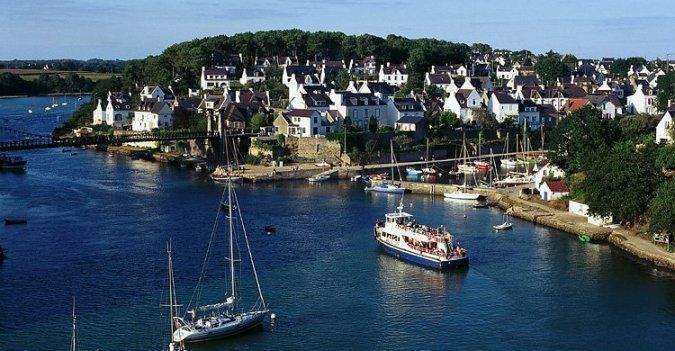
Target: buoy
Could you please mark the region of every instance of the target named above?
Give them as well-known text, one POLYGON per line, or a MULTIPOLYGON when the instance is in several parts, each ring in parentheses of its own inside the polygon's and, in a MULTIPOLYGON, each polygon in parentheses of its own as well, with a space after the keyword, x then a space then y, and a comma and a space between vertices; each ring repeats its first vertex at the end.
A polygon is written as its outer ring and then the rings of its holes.
POLYGON ((270 315, 270 319, 273 321, 276 321, 276 315, 275 313, 271 313, 270 315))

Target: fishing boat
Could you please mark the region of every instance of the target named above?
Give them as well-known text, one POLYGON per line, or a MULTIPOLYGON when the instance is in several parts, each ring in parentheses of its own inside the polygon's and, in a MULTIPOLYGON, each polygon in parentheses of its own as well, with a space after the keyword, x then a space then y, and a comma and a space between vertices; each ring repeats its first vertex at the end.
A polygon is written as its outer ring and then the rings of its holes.
POLYGON ((504 222, 501 224, 493 226, 493 229, 498 230, 508 230, 512 229, 513 225, 514 224, 509 221, 508 220, 508 215, 507 217, 505 213, 503 218, 504 222))
POLYGON ((407 167, 406 169, 406 173, 410 176, 418 176, 422 174, 423 174, 423 172, 422 170, 418 170, 412 167, 407 167))
POLYGON ((17 156, 12 157, 5 154, 0 154, 0 170, 24 170, 27 163, 28 162, 21 157, 17 156))
MULTIPOLYGON (((262 325, 269 310, 264 298, 251 251, 238 197, 230 180, 223 192, 213 232, 211 236, 199 279, 193 295, 195 299, 190 301, 183 316, 181 317, 174 297, 170 297, 172 324, 172 343, 177 344, 201 342, 223 338, 238 334, 262 325), (227 295, 222 300, 203 305, 199 298, 204 295, 204 290, 209 288, 202 283, 210 275, 206 273, 211 253, 220 251, 210 249, 216 244, 219 218, 225 217, 227 222, 226 261, 228 266, 226 284, 227 295), (247 285, 243 284, 243 271, 253 275, 257 292, 253 297, 245 299, 246 295, 243 290, 247 285), (242 266, 245 261, 251 264, 244 270, 242 266), (244 255, 239 250, 245 250, 244 255)), ((169 260, 170 290, 174 290, 171 256, 171 252, 168 248, 169 260)))
POLYGON ((412 214, 404 212, 402 199, 396 212, 385 214, 384 222, 377 220, 374 229, 374 236, 380 246, 388 253, 398 258, 427 267, 438 269, 467 266, 469 262, 468 253, 455 242, 453 236, 444 227, 434 228, 424 225, 417 224, 412 214))
POLYGON ((316 176, 309 177, 308 180, 311 183, 321 182, 329 180, 331 178, 330 175, 314 175, 316 176))

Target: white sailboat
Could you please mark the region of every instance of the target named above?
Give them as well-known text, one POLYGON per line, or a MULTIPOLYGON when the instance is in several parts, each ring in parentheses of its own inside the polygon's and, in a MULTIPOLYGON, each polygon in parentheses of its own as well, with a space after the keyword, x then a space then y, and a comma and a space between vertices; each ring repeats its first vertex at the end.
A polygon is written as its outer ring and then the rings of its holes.
POLYGON ((513 225, 513 223, 508 220, 508 215, 507 217, 505 213, 503 217, 504 218, 504 222, 502 224, 493 226, 494 229, 497 230, 508 230, 512 229, 513 225))
MULTIPOLYGON (((262 324, 268 312, 268 307, 265 302, 252 255, 246 230, 241 212, 238 198, 233 188, 232 181, 228 179, 227 186, 221 197, 221 203, 208 247, 201 274, 192 300, 186 309, 186 313, 182 318, 173 308, 172 343, 177 344, 199 342, 228 337, 252 329, 262 324), (229 262, 229 283, 228 295, 223 301, 207 304, 201 304, 200 298, 202 291, 202 286, 217 230, 218 222, 221 212, 225 212, 229 237, 227 241, 228 255, 225 259, 229 262), (245 309, 244 304, 250 301, 242 299, 245 295, 238 286, 242 278, 242 269, 238 269, 246 258, 249 262, 251 271, 254 277, 258 295, 251 307, 245 309), (246 255, 242 255, 239 251, 240 243, 246 251, 246 255)), ((175 309, 175 301, 171 300, 170 305, 175 309)))
MULTIPOLYGON (((513 168, 516 166, 517 162, 514 157, 507 156, 506 158, 502 158, 500 162, 501 166, 507 168, 513 168)), ((510 141, 509 134, 507 131, 505 146, 505 150, 504 153, 507 154, 509 153, 509 145, 510 141)), ((518 136, 516 133, 516 154, 517 152, 518 136)))
POLYGON ((463 135, 462 153, 463 163, 458 165, 458 171, 461 173, 468 174, 472 174, 477 172, 476 168, 472 162, 468 161, 468 150, 466 146, 466 142, 465 133, 463 135))
MULTIPOLYGON (((393 140, 390 140, 391 164, 392 164, 391 169, 391 176, 392 180, 388 183, 384 183, 377 185, 367 187, 363 190, 382 193, 397 194, 402 194, 405 192, 405 188, 400 187, 394 184, 393 185, 394 173, 394 168, 396 164, 393 147, 393 140)), ((401 179, 401 176, 399 172, 399 179, 401 179)))
MULTIPOLYGON (((437 172, 433 165, 429 165, 428 162, 421 170, 424 174, 431 175, 433 175, 437 173, 437 172)), ((429 140, 427 137, 426 144, 426 148, 425 161, 429 162, 429 140)))
MULTIPOLYGON (((464 172, 463 178, 463 182, 462 186, 458 188, 455 192, 443 194, 445 198, 453 199, 458 200, 476 200, 480 199, 483 195, 471 193, 467 193, 468 188, 466 182, 467 174, 475 173, 475 167, 471 166, 473 168, 473 172, 464 172)), ((460 173, 462 171, 461 166, 467 165, 468 151, 466 147, 465 136, 463 136, 462 155, 464 159, 464 164, 459 166, 460 173)))

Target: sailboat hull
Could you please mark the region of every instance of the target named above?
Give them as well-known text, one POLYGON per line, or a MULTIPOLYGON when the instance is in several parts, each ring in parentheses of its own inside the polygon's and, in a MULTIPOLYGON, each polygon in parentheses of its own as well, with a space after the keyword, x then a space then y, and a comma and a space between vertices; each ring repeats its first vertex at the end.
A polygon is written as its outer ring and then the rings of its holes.
POLYGON ((482 196, 481 194, 476 194, 460 192, 455 192, 451 193, 444 193, 444 197, 446 198, 458 200, 478 200, 483 197, 482 196))
POLYGON ((185 331, 184 329, 176 330, 174 333, 174 342, 183 341, 189 343, 193 343, 220 339, 228 337, 248 331, 259 326, 263 323, 267 311, 256 311, 236 316, 236 317, 233 321, 222 324, 220 326, 208 328, 194 329, 190 331, 185 331))

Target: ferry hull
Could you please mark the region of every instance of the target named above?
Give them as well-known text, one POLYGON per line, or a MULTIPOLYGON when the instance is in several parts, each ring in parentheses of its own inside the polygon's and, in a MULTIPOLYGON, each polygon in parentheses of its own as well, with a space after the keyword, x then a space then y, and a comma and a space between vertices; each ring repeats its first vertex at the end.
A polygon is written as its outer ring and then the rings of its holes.
POLYGON ((436 269, 446 269, 467 266, 469 262, 468 256, 463 257, 461 258, 444 261, 439 261, 414 254, 391 246, 378 240, 379 246, 386 252, 400 259, 426 267, 436 269))

